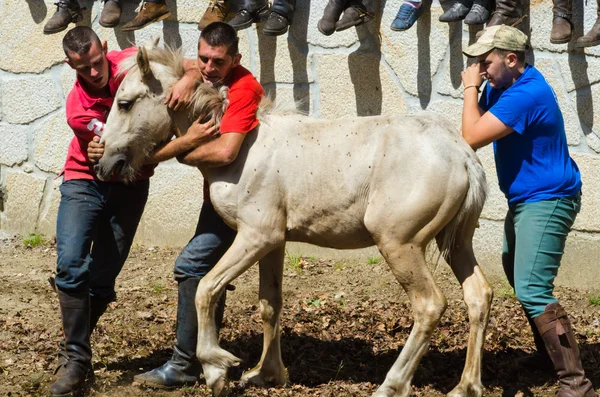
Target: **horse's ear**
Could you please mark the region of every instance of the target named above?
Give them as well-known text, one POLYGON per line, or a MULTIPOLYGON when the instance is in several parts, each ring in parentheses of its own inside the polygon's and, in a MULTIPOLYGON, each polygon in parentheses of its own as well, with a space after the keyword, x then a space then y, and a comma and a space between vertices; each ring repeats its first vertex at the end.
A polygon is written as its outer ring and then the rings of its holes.
POLYGON ((222 100, 222 112, 224 113, 229 104, 228 96, 229 88, 230 87, 225 86, 221 86, 219 89, 219 95, 222 100))
POLYGON ((160 41, 160 37, 156 37, 156 38, 153 42, 153 43, 152 47, 154 48, 158 47, 158 45, 160 41))
POLYGON ((141 45, 138 49, 136 61, 141 74, 143 81, 147 81, 153 77, 152 71, 150 67, 150 64, 147 53, 146 48, 141 45))

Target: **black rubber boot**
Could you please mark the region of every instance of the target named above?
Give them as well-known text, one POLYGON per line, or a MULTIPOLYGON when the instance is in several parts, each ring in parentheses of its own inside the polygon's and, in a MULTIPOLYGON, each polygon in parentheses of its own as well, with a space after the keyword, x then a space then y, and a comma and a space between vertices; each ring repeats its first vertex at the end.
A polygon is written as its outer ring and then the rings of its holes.
MULTIPOLYGON (((196 356, 196 344, 198 331, 197 316, 195 305, 195 296, 200 279, 190 278, 178 283, 178 304, 177 313, 176 342, 171 359, 162 366, 134 377, 134 381, 142 386, 166 389, 176 388, 194 384, 198 381, 202 367, 196 356)), ((217 327, 220 328, 222 322, 225 292, 216 310, 216 319, 217 327)))
POLYGON ((82 390, 87 386, 88 381, 93 379, 93 372, 91 366, 91 360, 92 354, 90 344, 90 304, 89 293, 86 291, 76 294, 71 294, 58 290, 59 301, 62 315, 63 328, 65 337, 64 344, 65 349, 68 360, 59 372, 58 379, 52 385, 50 389, 53 396, 67 396, 82 390))
POLYGON ((323 34, 329 36, 335 32, 336 24, 345 8, 346 4, 346 0, 329 0, 324 10, 322 18, 318 21, 318 30, 323 34))
POLYGON ((76 23, 82 20, 83 16, 82 12, 83 9, 76 0, 59 0, 59 2, 54 4, 57 6, 57 10, 53 16, 48 21, 45 25, 43 30, 44 34, 50 34, 57 33, 66 29, 70 23, 76 23))

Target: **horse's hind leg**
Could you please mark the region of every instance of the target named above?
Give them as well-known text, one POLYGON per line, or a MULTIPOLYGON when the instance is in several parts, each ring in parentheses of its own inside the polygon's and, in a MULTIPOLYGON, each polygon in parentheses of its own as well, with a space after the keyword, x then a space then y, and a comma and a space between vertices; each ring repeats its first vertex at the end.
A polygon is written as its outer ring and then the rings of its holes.
MULTIPOLYGON (((460 383, 447 395, 451 397, 478 397, 482 395, 484 390, 481 380, 481 371, 482 355, 485 333, 488 322, 493 293, 474 256, 472 244, 472 240, 478 217, 472 216, 457 233, 454 244, 451 248, 446 258, 463 289, 464 299, 468 309, 470 329, 466 360, 460 383)), ((441 235, 436 237, 439 245, 441 235)))
POLYGON ((286 384, 288 379, 286 369, 282 362, 280 346, 280 330, 279 319, 282 306, 282 287, 283 265, 285 249, 281 246, 270 253, 259 261, 260 278, 259 299, 260 311, 263 324, 263 333, 264 338, 262 355, 260 361, 257 365, 242 376, 242 381, 262 386, 268 383, 282 385, 286 384))
POLYGON ((410 244, 394 244, 393 239, 385 237, 385 244, 377 243, 380 251, 390 266, 391 270, 406 292, 411 302, 414 315, 414 325, 408 339, 397 360, 387 374, 384 382, 375 393, 373 397, 398 397, 409 396, 411 392, 411 380, 420 360, 428 348, 432 334, 447 306, 446 299, 441 291, 436 285, 426 265, 424 245, 410 244))

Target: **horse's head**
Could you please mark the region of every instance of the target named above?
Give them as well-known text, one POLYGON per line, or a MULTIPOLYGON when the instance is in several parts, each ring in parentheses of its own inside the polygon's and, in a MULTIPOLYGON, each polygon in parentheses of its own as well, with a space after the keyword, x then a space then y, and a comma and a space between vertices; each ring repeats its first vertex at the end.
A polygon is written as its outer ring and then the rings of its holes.
POLYGON ((105 146, 104 156, 95 167, 96 175, 104 181, 116 174, 121 180, 130 181, 138 174, 148 155, 159 145, 165 143, 174 136, 185 132, 194 119, 200 117, 213 118, 217 124, 225 110, 227 89, 217 90, 204 84, 199 84, 191 107, 172 112, 164 102, 169 88, 184 75, 182 51, 165 48, 159 48, 155 45, 151 47, 139 47, 137 54, 123 63, 122 70, 127 72, 116 94, 104 131, 101 141, 105 146))

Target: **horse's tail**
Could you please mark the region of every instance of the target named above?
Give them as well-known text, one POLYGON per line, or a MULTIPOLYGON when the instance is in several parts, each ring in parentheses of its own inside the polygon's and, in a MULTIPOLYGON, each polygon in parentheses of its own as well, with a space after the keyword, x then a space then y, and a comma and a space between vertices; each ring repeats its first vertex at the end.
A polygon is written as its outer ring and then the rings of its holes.
POLYGON ((487 195, 487 183, 484 169, 481 163, 475 154, 469 149, 470 152, 467 159, 466 166, 469 182, 468 190, 459 210, 452 220, 448 223, 436 237, 441 256, 447 259, 451 249, 454 245, 457 232, 460 232, 468 222, 477 222, 482 211, 487 195))

